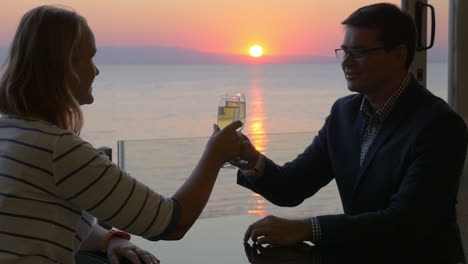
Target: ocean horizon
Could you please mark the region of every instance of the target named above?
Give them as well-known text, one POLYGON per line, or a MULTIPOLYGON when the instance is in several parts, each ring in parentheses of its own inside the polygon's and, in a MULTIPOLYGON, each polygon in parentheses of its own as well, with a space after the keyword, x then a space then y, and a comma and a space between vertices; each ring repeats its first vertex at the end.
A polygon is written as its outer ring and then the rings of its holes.
MULTIPOLYGON (((336 57, 332 48, 325 54, 265 54, 260 58, 254 58, 246 54, 225 53, 221 53, 202 51, 195 49, 173 46, 169 46, 147 45, 148 46, 97 46, 98 51, 94 59, 97 65, 112 64, 128 65, 151 64, 190 64, 194 65, 199 64, 241 64, 245 65, 260 64, 313 64, 336 63, 336 57)), ((428 63, 447 63, 447 49, 439 47, 433 47, 427 54, 428 63)), ((9 47, 4 45, 0 45, 0 62, 3 62, 8 52, 9 47)))
MULTIPOLYGON (((228 92, 242 92, 246 94, 247 117, 243 133, 248 134, 260 134, 316 131, 320 129, 334 101, 341 97, 351 94, 348 90, 339 62, 324 64, 256 64, 252 65, 172 64, 110 64, 98 65, 100 72, 93 85, 94 104, 83 106, 85 122, 81 136, 97 147, 102 146, 109 146, 115 149, 118 140, 208 137, 212 131, 212 125, 216 122, 217 104, 219 96, 228 92)), ((427 86, 430 91, 446 101, 447 95, 447 63, 429 63, 427 86)))

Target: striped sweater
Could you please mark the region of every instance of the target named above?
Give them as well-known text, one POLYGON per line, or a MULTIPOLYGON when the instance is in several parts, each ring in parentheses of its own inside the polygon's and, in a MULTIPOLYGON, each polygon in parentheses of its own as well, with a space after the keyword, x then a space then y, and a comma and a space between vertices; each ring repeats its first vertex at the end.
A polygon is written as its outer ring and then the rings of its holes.
POLYGON ((111 162, 105 155, 74 134, 42 121, 27 120, 3 115, 0 119, 0 263, 74 263, 73 256, 88 235, 94 222, 94 216, 111 226, 151 240, 157 240, 177 224, 180 214, 180 207, 175 200, 166 198, 156 193, 111 162))

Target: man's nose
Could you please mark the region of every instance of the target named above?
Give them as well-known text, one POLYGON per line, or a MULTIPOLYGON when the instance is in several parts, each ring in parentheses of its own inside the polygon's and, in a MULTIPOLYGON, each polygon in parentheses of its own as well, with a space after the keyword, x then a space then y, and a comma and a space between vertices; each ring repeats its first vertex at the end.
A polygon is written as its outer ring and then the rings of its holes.
POLYGON ((346 53, 346 55, 345 53, 342 59, 342 62, 341 63, 343 67, 346 67, 344 66, 349 65, 353 63, 354 61, 350 55, 346 53))

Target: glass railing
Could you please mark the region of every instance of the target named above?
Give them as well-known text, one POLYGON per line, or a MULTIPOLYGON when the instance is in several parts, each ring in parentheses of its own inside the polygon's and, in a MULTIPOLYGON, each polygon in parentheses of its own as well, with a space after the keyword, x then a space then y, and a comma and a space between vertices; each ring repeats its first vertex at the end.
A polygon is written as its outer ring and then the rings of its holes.
MULTIPOLYGON (((190 174, 201 155, 208 138, 184 138, 180 139, 130 140, 118 141, 118 161, 120 166, 134 177, 156 191, 166 196, 171 196, 190 174)), ((312 197, 308 199, 298 206, 293 208, 282 208, 272 204, 257 194, 236 184, 236 169, 221 169, 211 197, 200 218, 208 218, 231 215, 243 215, 247 214, 260 216, 275 215, 286 217, 303 217, 328 214, 334 214, 342 212, 342 208, 335 182, 333 181, 312 197)), ((278 164, 282 164, 293 159, 305 149, 312 141, 316 133, 309 132, 301 133, 267 134, 248 135, 258 150, 273 160, 278 164)))

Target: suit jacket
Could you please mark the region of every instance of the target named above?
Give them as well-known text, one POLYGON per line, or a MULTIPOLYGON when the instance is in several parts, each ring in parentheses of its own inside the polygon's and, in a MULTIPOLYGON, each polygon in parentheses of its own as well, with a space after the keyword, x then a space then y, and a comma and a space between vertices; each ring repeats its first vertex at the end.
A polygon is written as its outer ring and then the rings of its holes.
POLYGON ((273 203, 282 206, 297 206, 335 178, 345 214, 317 216, 322 232, 322 239, 316 244, 320 247, 347 250, 351 252, 397 252, 414 256, 426 256, 434 253, 434 257, 444 260, 463 260, 463 250, 456 220, 456 212, 455 208, 459 183, 465 159, 468 138, 465 124, 462 118, 451 109, 446 102, 432 94, 412 77, 410 83, 383 124, 382 128, 370 147, 363 162, 360 167, 360 154, 366 120, 359 111, 364 95, 356 94, 341 98, 335 102, 327 119, 310 146, 294 160, 280 167, 266 157, 264 172, 255 182, 249 182, 241 172, 238 173, 238 183, 260 194, 273 203))

